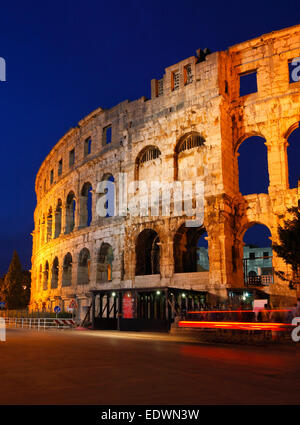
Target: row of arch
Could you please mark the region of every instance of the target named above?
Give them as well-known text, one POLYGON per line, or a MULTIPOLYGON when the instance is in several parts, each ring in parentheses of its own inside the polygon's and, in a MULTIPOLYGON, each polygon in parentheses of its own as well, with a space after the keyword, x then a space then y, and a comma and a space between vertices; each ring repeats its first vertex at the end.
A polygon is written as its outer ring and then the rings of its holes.
MULTIPOLYGON (((273 275, 272 260, 273 255, 271 244, 272 237, 269 229, 266 225, 256 222, 252 222, 243 227, 239 233, 242 241, 242 250, 240 256, 235 248, 232 251, 232 262, 233 270, 239 269, 244 272, 244 280, 247 285, 247 279, 251 270, 261 268, 261 273, 268 276, 273 275), (248 257, 250 251, 255 254, 254 259, 250 256, 248 257)), ((209 271, 208 243, 208 238, 206 230, 204 226, 193 228, 185 227, 184 224, 179 227, 174 237, 173 245, 174 273, 188 273, 209 271)), ((161 247, 162 243, 157 232, 152 229, 144 229, 137 237, 135 249, 136 251, 136 261, 135 272, 136 276, 154 274, 159 274, 161 265, 161 247)), ((265 279, 265 281, 271 282, 271 279, 265 279)))
MULTIPOLYGON (((200 246, 207 248, 207 233, 205 227, 189 228, 182 224, 174 236, 173 246, 174 264, 174 273, 184 273, 197 272, 202 264, 198 257, 197 252, 200 246)), ((135 249, 136 251, 136 260, 135 275, 137 276, 141 275, 158 274, 160 273, 161 253, 161 242, 158 233, 152 229, 144 229, 137 237, 135 249)))
MULTIPOLYGON (((300 145, 299 138, 299 123, 294 123, 282 137, 288 141, 289 146, 287 147, 287 151, 289 167, 289 187, 292 188, 297 186, 297 182, 299 175, 299 171, 294 160, 295 156, 293 151, 297 150, 297 146, 292 147, 291 143, 296 145, 300 145), (294 143, 295 138, 299 141, 294 143), (298 129, 298 131, 294 130, 298 129)), ((191 132, 182 136, 178 141, 174 149, 175 179, 177 178, 178 170, 176 170, 176 165, 178 165, 178 156, 186 150, 201 146, 205 144, 205 140, 202 135, 196 132, 191 132)), ((157 146, 146 146, 137 156, 136 161, 136 169, 144 163, 150 160, 154 160, 160 157, 161 152, 157 146)), ((238 149, 240 144, 244 144, 245 139, 246 141, 250 137, 241 137, 237 143, 238 149)), ((261 193, 262 191, 254 189, 253 193, 261 193)), ((261 134, 260 139, 265 140, 261 134)))
MULTIPOLYGON (((91 225, 93 217, 93 189, 90 182, 85 182, 81 189, 78 202, 79 206, 77 205, 75 192, 72 190, 68 193, 64 205, 61 198, 58 199, 55 208, 50 207, 47 213, 42 215, 42 220, 39 220, 38 226, 39 244, 42 246, 44 242, 48 242, 52 239, 58 238, 62 233, 65 234, 71 233, 75 229, 76 219, 76 214, 78 214, 78 228, 87 227, 91 225)), ((102 179, 102 181, 114 181, 114 177, 110 174, 105 174, 102 179)))
MULTIPOLYGON (((240 189, 242 194, 250 190, 248 189, 244 187, 249 177, 255 177, 258 173, 262 173, 264 177, 262 186, 252 188, 250 183, 250 189, 253 193, 266 193, 268 185, 268 175, 267 152, 266 147, 262 145, 258 147, 258 141, 265 143, 266 141, 262 135, 255 135, 257 136, 243 137, 238 141, 236 151, 239 155, 239 159, 240 189), (249 162, 248 148, 252 148, 252 160, 249 162), (249 173, 249 167, 254 166, 254 173, 249 173), (251 147, 246 144, 245 142, 251 142, 251 147), (241 159, 241 154, 243 154, 244 160, 241 159)), ((299 123, 293 124, 284 136, 287 141, 286 152, 288 159, 289 188, 297 187, 299 175, 299 168, 296 159, 299 155, 300 147, 300 136, 299 123)), ((179 169, 178 160, 181 154, 188 150, 205 145, 205 140, 202 135, 196 132, 191 132, 182 136, 177 143, 174 150, 174 180, 178 179, 179 169)), ((149 145, 142 149, 135 159, 135 180, 139 180, 139 168, 146 163, 160 158, 161 152, 157 146, 153 145, 149 145)), ((257 181, 262 179, 258 177, 257 181)))
MULTIPOLYGON (((93 190, 91 182, 85 182, 82 187, 79 198, 79 205, 76 204, 76 199, 75 192, 71 190, 67 196, 65 204, 65 213, 64 224, 62 215, 63 211, 63 201, 59 198, 54 209, 50 207, 47 212, 43 214, 42 218, 38 224, 38 232, 40 236, 40 244, 42 245, 44 241, 47 242, 52 239, 58 237, 62 232, 67 234, 73 231, 75 227, 76 217, 76 211, 79 207, 78 228, 90 226, 93 216, 93 190)), ((203 146, 205 142, 204 138, 198 133, 192 132, 182 137, 176 147, 175 152, 175 162, 178 162, 178 158, 184 151, 203 146)), ((135 180, 139 180, 140 176, 139 173, 140 169, 145 163, 154 161, 160 158, 161 152, 156 146, 146 146, 138 155, 136 161, 135 176, 135 180)), ((112 174, 106 172, 100 181, 109 181, 114 182, 114 178, 112 174)), ((115 201, 110 199, 106 202, 111 204, 115 201)), ((108 212, 108 216, 114 215, 113 214, 108 212)))
MULTIPOLYGON (((197 132, 189 132, 181 137, 177 143, 174 151, 175 161, 178 155, 186 150, 192 149, 192 148, 201 146, 205 143, 205 139, 197 132)), ((152 160, 160 158, 161 152, 158 147, 149 145, 141 150, 142 151, 138 154, 135 162, 137 166, 141 165, 146 162, 152 160)))
MULTIPOLYGON (((103 242, 97 254, 97 269, 96 278, 97 282, 108 282, 112 280, 112 266, 114 258, 113 250, 110 244, 103 242)), ((57 289, 59 285, 60 266, 58 257, 56 256, 51 264, 47 261, 39 266, 38 282, 38 286, 44 290, 53 289, 57 289)), ((90 281, 90 267, 91 257, 90 252, 87 248, 83 248, 80 252, 77 259, 77 285, 87 285, 90 281)), ((67 287, 72 285, 72 279, 73 259, 72 254, 69 252, 63 257, 61 279, 61 287, 67 287)))
MULTIPOLYGON (((200 238, 204 239, 207 234, 204 227, 194 229, 185 227, 183 224, 176 234, 174 240, 175 273, 194 272, 198 271, 197 254, 198 242, 200 238)), ((135 272, 136 276, 143 275, 160 274, 160 240, 158 235, 154 229, 144 229, 138 236, 136 242, 136 267, 135 272)), ((112 280, 114 254, 111 245, 103 242, 97 254, 96 263, 97 265, 96 276, 96 282, 108 282, 112 280)), ((57 289, 59 285, 59 276, 60 266, 58 257, 56 256, 50 265, 47 260, 43 265, 40 263, 38 280, 39 286, 42 290, 53 289, 57 289)), ((80 252, 77 259, 77 285, 85 285, 90 283, 90 269, 91 257, 90 252, 87 248, 83 248, 80 252)), ((73 259, 72 255, 69 251, 63 258, 61 280, 61 287, 67 287, 72 285, 73 265, 73 259)))
MULTIPOLYGON (((175 235, 173 243, 174 267, 174 273, 190 273, 202 271, 208 271, 209 265, 199 262, 199 253, 207 252, 207 232, 203 226, 196 228, 187 228, 184 224, 179 227, 175 235)), ((135 274, 137 276, 160 274, 161 270, 161 241, 157 232, 153 228, 148 228, 141 231, 136 239, 135 250, 136 255, 135 274)), ((110 282, 113 278, 113 269, 114 255, 112 246, 104 241, 96 254, 96 282, 101 283, 110 282)), ((38 276, 39 287, 44 289, 58 289, 60 278, 60 266, 58 257, 55 257, 51 265, 48 261, 39 267, 39 278, 38 276)), ((86 285, 90 283, 91 278, 90 271, 91 257, 90 252, 87 248, 83 248, 78 255, 76 263, 77 265, 77 285, 86 285)), ((260 245, 261 248, 270 247, 270 238, 271 234, 269 230, 266 226, 253 223, 250 229, 254 227, 254 233, 250 234, 250 239, 245 237, 249 230, 249 228, 244 235, 245 243, 254 247, 260 245)), ((73 259, 72 255, 69 251, 63 258, 61 269, 61 287, 67 287, 72 285, 73 267, 73 259)), ((243 267, 242 257, 240 266, 243 267)))
MULTIPOLYGON (((93 216, 93 189, 90 182, 85 182, 82 186, 77 206, 75 191, 70 191, 66 199, 64 206, 62 200, 58 199, 57 204, 53 210, 51 206, 46 214, 44 214, 38 224, 38 231, 41 245, 45 242, 58 237, 62 232, 66 234, 71 232, 75 229, 76 211, 79 208, 77 223, 79 228, 83 227, 90 226, 93 216), (65 207, 65 216, 61 216, 65 207)), ((265 143, 265 139, 259 136, 252 136, 243 140, 241 144, 237 146, 238 160, 239 184, 240 192, 244 195, 255 193, 268 193, 269 181, 267 149, 265 143)), ((300 130, 294 126, 292 131, 288 134, 288 144, 287 148, 289 171, 289 184, 290 188, 297 187, 300 173, 300 168, 298 159, 300 155, 300 130)), ((175 178, 178 178, 178 160, 181 154, 187 150, 201 147, 205 144, 205 140, 199 133, 193 132, 182 137, 176 146, 175 153, 176 174, 175 178)), ((144 148, 136 158, 135 179, 139 181, 141 168, 147 163, 156 161, 160 158, 161 154, 160 150, 156 147, 151 145, 144 148)), ((114 181, 114 177, 110 173, 103 175, 102 180, 114 181)), ((152 172, 149 178, 153 177, 152 172)))

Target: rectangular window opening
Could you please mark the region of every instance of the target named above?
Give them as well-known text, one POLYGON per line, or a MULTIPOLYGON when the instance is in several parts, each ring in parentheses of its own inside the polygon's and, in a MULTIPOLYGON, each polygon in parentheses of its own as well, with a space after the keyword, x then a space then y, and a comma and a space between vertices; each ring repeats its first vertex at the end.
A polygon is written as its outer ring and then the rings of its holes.
POLYGON ((251 259, 255 259, 255 253, 253 252, 249 254, 249 258, 251 259))
POLYGON ((163 95, 163 79, 161 79, 157 81, 157 96, 159 97, 163 95))
POLYGON ((53 168, 50 172, 50 184, 53 184, 54 176, 54 172, 53 168))
POLYGON ((245 73, 239 75, 240 87, 240 97, 251 94, 257 92, 257 71, 255 70, 256 71, 252 71, 245 73))
POLYGON ((59 177, 62 173, 62 164, 63 166, 62 158, 58 163, 58 175, 59 177))
POLYGON ((112 126, 110 125, 106 127, 103 130, 103 134, 104 140, 103 144, 106 145, 111 143, 112 141, 112 126))
POLYGON ((86 139, 84 143, 84 156, 89 156, 87 155, 91 154, 91 147, 92 141, 90 137, 86 139))
POLYGON ((74 165, 75 161, 75 149, 72 149, 69 153, 69 166, 72 167, 74 165))
POLYGON ((189 64, 184 67, 184 84, 187 85, 193 82, 193 79, 192 68, 191 64, 189 64))
POLYGON ((179 71, 176 71, 172 73, 172 91, 178 90, 179 88, 179 71))
POLYGON ((228 82, 229 81, 225 80, 225 93, 228 94, 228 82))

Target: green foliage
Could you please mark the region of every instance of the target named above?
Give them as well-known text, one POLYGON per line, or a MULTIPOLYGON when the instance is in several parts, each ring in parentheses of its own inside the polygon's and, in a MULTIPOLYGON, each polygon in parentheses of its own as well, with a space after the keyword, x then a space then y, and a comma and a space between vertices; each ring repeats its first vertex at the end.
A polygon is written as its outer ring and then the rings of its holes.
POLYGON ((284 221, 284 225, 278 227, 279 243, 271 245, 273 249, 280 258, 282 258, 287 265, 291 266, 292 274, 290 275, 282 271, 275 271, 276 274, 281 280, 288 281, 291 289, 295 289, 296 283, 299 283, 300 269, 300 206, 296 207, 290 208, 286 211, 292 215, 292 218, 284 221))
POLYGON ((7 273, 0 283, 0 298, 2 302, 5 302, 5 307, 9 309, 19 309, 23 308, 27 306, 29 302, 30 296, 31 277, 29 271, 24 271, 22 268, 19 257, 15 250, 7 273))

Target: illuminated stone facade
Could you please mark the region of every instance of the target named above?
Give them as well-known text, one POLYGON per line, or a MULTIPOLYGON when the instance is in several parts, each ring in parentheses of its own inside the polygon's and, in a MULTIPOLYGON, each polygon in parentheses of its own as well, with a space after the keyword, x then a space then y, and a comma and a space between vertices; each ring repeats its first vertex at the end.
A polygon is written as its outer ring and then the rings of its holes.
MULTIPOLYGON (((300 26, 294 26, 238 44, 225 51, 211 53, 202 51, 166 69, 163 79, 151 81, 151 99, 141 98, 131 102, 127 100, 108 110, 99 108, 83 119, 56 144, 43 163, 36 178, 37 207, 34 214, 35 228, 33 236, 31 309, 35 310, 64 303, 64 308, 72 298, 77 300, 80 317, 90 303, 90 289, 170 286, 203 290, 226 298, 228 288, 239 288, 243 287, 243 236, 246 230, 255 223, 262 223, 269 228, 273 241, 277 241, 277 228, 280 218, 289 206, 296 205, 300 197, 300 187, 290 189, 288 183, 287 138, 298 126, 300 115, 300 82, 290 82, 288 61, 300 56, 300 26), (210 267, 208 273, 185 268, 186 254, 190 247, 195 248, 203 228, 188 230, 184 228, 186 216, 154 217, 100 217, 96 215, 97 183, 103 180, 115 180, 117 187, 116 200, 118 203, 118 173, 127 173, 128 183, 136 179, 147 181, 158 180, 165 182, 202 179, 205 186, 204 224, 207 234, 210 267), (238 148, 242 142, 253 134, 265 138, 268 154, 269 192, 242 196, 239 190, 238 163, 238 148), (240 96, 240 81, 244 74, 256 71, 257 93, 240 96), (147 266, 149 244, 156 243, 159 264, 147 266), (192 140, 201 140, 198 146, 185 142, 190 135, 192 140), (89 215, 87 204, 92 197, 92 219, 89 215)), ((287 283, 276 282, 264 289, 272 294, 274 302, 290 303, 295 298, 295 291, 288 290, 287 283)), ((283 267, 275 255, 273 265, 283 267)))

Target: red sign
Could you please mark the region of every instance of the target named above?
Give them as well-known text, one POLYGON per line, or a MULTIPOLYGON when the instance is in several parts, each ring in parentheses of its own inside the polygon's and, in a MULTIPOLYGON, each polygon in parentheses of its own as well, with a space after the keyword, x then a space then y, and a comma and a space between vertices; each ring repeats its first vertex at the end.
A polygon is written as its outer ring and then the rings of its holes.
POLYGON ((131 293, 129 292, 127 292, 123 294, 123 299, 122 306, 123 318, 130 319, 134 317, 134 298, 133 298, 131 293))
POLYGON ((76 304, 75 300, 71 300, 70 305, 69 303, 69 308, 72 309, 73 309, 77 308, 77 304, 76 304))

